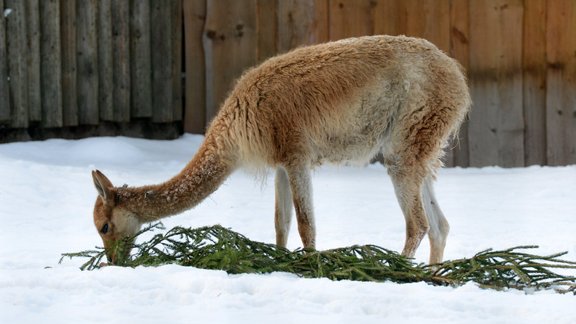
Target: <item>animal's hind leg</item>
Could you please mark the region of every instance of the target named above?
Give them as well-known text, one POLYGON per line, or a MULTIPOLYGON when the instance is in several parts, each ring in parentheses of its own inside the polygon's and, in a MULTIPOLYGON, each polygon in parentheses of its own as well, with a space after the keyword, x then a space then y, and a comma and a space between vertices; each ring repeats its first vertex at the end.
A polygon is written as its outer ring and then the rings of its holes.
POLYGON ((284 168, 278 167, 275 178, 275 220, 276 240, 276 244, 281 247, 286 247, 288 238, 292 215, 292 194, 289 181, 288 176, 284 168))
POLYGON ((305 166, 291 166, 286 168, 293 198, 293 201, 296 213, 296 217, 298 224, 298 229, 304 248, 311 249, 315 249, 315 238, 316 234, 312 200, 312 189, 310 173, 309 169, 305 166))
POLYGON ((430 228, 428 234, 430 242, 430 258, 429 260, 430 264, 436 264, 442 262, 444 250, 446 244, 446 240, 449 230, 449 224, 440 208, 434 193, 433 184, 433 180, 431 176, 427 176, 422 189, 422 197, 425 210, 429 223, 430 228))
POLYGON ((423 238, 427 233, 429 228, 429 224, 423 206, 421 196, 421 190, 423 183, 423 177, 413 169, 409 169, 399 170, 389 169, 389 173, 393 182, 396 195, 406 221, 406 238, 403 250, 402 255, 409 257, 413 257, 417 249, 423 238))

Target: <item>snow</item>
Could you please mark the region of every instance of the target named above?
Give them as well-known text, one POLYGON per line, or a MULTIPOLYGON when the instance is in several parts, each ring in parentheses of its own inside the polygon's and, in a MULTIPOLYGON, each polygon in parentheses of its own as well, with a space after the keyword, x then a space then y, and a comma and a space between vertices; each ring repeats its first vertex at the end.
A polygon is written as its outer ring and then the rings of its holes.
MULTIPOLYGON (((129 322, 150 323, 166 322, 175 323, 297 323, 316 321, 322 323, 396 323, 574 323, 576 319, 575 297, 548 291, 529 293, 514 290, 502 291, 484 290, 471 283, 458 288, 432 286, 425 284, 366 283, 347 281, 334 282, 326 279, 304 279, 285 273, 262 275, 229 275, 221 271, 211 271, 170 265, 154 268, 130 268, 108 267, 94 271, 79 271, 82 259, 67 260, 58 265, 61 253, 85 250, 102 244, 93 226, 91 214, 96 193, 89 172, 97 167, 116 184, 143 185, 163 181, 177 173, 191 157, 201 142, 202 137, 187 135, 175 141, 154 141, 121 137, 17 143, 0 145, 0 291, 0 323, 112 323, 129 322)), ((556 167, 444 169, 440 172, 436 187, 438 199, 451 224, 451 230, 445 255, 447 259, 467 257, 487 248, 499 249, 528 244, 540 244, 539 254, 569 251, 565 259, 576 260, 576 166, 556 167)), ((328 166, 317 169, 313 177, 318 249, 323 249, 370 243, 396 250, 403 248, 404 222, 385 169, 377 165, 362 168, 328 166)), ((167 228, 179 225, 192 227, 221 224, 256 240, 274 243, 273 218, 274 192, 272 175, 262 178, 240 171, 233 174, 218 191, 194 209, 163 221, 167 228)), ((428 242, 424 240, 415 259, 424 263, 428 257, 428 242)), ((292 250, 299 247, 300 241, 293 221, 289 245, 292 250)))

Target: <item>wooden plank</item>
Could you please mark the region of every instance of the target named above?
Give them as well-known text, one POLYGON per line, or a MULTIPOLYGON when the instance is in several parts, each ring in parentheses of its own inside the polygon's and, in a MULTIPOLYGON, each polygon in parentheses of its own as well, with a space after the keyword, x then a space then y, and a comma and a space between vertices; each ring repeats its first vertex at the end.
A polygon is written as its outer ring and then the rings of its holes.
MULTIPOLYGON (((5 26, 6 20, 4 13, 0 17, 0 122, 5 122, 10 121, 11 116, 11 112, 9 92, 8 72, 7 49, 7 43, 5 26)), ((4 8, 4 0, 0 0, 0 8, 4 8)))
POLYGON ((576 60, 574 56, 576 49, 576 2, 569 0, 547 1, 547 44, 546 48, 547 54, 547 97, 546 101, 547 109, 546 119, 547 123, 547 160, 549 165, 563 165, 576 163, 576 60))
POLYGON ((111 6, 112 0, 100 0, 98 3, 98 50, 97 54, 98 58, 98 78, 99 82, 98 99, 98 103, 100 118, 106 121, 110 121, 114 120, 114 105, 113 101, 114 85, 114 76, 113 69, 114 61, 113 57, 112 26, 112 8, 111 6))
POLYGON ((172 51, 172 38, 168 36, 171 35, 171 8, 162 0, 151 0, 151 22, 153 26, 151 40, 153 50, 152 53, 152 82, 153 122, 169 122, 173 120, 172 63, 171 59, 172 51))
POLYGON ((491 8, 491 3, 480 1, 470 1, 470 8, 470 32, 470 84, 473 107, 470 113, 469 129, 470 151, 470 166, 477 167, 497 164, 498 158, 498 112, 499 100, 497 83, 498 79, 498 71, 496 47, 498 39, 494 39, 500 31, 495 22, 495 14, 491 8))
POLYGON ((172 64, 172 98, 173 116, 172 121, 181 121, 183 118, 183 103, 182 74, 182 52, 183 44, 182 46, 183 36, 183 12, 181 0, 173 0, 171 8, 171 27, 172 49, 170 57, 172 64))
MULTIPOLYGON (((60 24, 61 39, 62 71, 62 100, 63 122, 64 126, 78 126, 78 108, 77 85, 77 72, 76 45, 77 41, 76 36, 77 29, 76 12, 76 1, 64 0, 60 0, 61 19, 60 24)), ((84 23, 82 20, 80 23, 84 23)))
MULTIPOLYGON (((469 66, 469 9, 468 0, 452 0, 450 4, 450 56, 454 58, 460 63, 467 73, 469 66)), ((459 136, 449 145, 452 147, 453 163, 454 166, 469 167, 469 148, 468 125, 468 120, 465 120, 459 131, 459 136)))
POLYGON ((206 87, 207 119, 211 120, 233 85, 233 81, 240 76, 243 71, 256 63, 257 58, 256 11, 256 0, 239 1, 231 0, 224 0, 220 1, 208 1, 207 6, 207 14, 203 41, 206 61, 206 87))
POLYGON ((375 6, 375 2, 368 0, 331 0, 329 3, 329 30, 330 40, 336 40, 349 37, 353 37, 366 35, 370 35, 374 33, 373 14, 373 10, 375 6))
POLYGON ((131 68, 132 90, 132 116, 137 118, 144 117, 152 117, 152 80, 151 76, 152 66, 151 55, 152 57, 152 51, 157 49, 151 47, 151 32, 150 5, 150 1, 134 1, 131 12, 131 48, 130 52, 132 65, 131 68))
POLYGON ((393 35, 401 35, 406 34, 406 24, 407 18, 405 0, 378 0, 374 9, 374 34, 393 35))
POLYGON ((186 82, 185 83, 186 105, 184 117, 184 132, 203 134, 206 126, 206 93, 205 74, 204 53, 202 41, 203 30, 206 18, 206 0, 189 0, 183 2, 185 55, 186 82))
POLYGON ((27 60, 28 82, 28 104, 29 120, 32 122, 40 122, 42 118, 41 80, 40 53, 40 17, 39 0, 26 0, 27 33, 27 60))
POLYGON ((501 2, 499 19, 501 26, 503 38, 500 43, 502 47, 500 62, 501 71, 499 81, 499 92, 501 100, 500 112, 500 148, 500 158, 497 164, 504 167, 525 167, 524 156, 524 135, 525 127, 523 117, 523 86, 522 63, 522 33, 524 9, 522 0, 508 0, 501 2))
POLYGON ((278 5, 278 52, 285 52, 302 45, 308 45, 329 41, 329 11, 328 0, 305 1, 297 0, 290 0, 288 1, 280 1, 278 5))
POLYGON ((12 111, 11 116, 11 127, 16 128, 23 128, 28 126, 27 80, 26 59, 26 19, 24 2, 15 0, 6 0, 6 7, 11 9, 11 13, 6 19, 7 52, 9 75, 9 88, 12 111))
POLYGON ((438 47, 446 52, 449 52, 450 20, 450 1, 424 0, 405 0, 403 5, 406 7, 406 35, 424 38, 435 44, 438 47))
POLYGON ((488 0, 470 2, 470 26, 470 79, 472 99, 474 106, 470 115, 469 131, 470 139, 470 166, 500 165, 508 167, 524 165, 523 135, 524 131, 522 101, 522 75, 521 71, 522 49, 522 19, 523 9, 521 0, 488 0))
POLYGON ((42 117, 42 123, 44 127, 63 127, 62 96, 62 79, 61 56, 60 19, 60 4, 58 0, 41 0, 40 4, 41 40, 40 45, 41 55, 40 59, 41 63, 41 79, 42 117))
POLYGON ((114 121, 119 122, 126 122, 130 121, 130 93, 131 89, 130 76, 130 1, 112 1, 112 5, 111 9, 112 15, 112 41, 113 63, 113 101, 114 121))
MULTIPOLYGON (((282 2, 266 0, 257 0, 257 34, 258 38, 257 57, 257 61, 261 62, 270 57, 274 56, 278 51, 278 31, 279 27, 278 20, 279 20, 278 9, 282 2)), ((283 1, 287 3, 292 1, 283 1)))
POLYGON ((546 2, 537 0, 525 0, 524 5, 523 48, 523 92, 525 131, 525 165, 546 165, 546 24, 542 23, 546 21, 546 2))
POLYGON ((78 96, 78 105, 79 123, 83 125, 97 125, 99 122, 99 111, 98 56, 98 31, 97 27, 98 19, 98 0, 78 0, 77 5, 78 20, 77 39, 78 48, 77 55, 78 75, 77 73, 78 96))

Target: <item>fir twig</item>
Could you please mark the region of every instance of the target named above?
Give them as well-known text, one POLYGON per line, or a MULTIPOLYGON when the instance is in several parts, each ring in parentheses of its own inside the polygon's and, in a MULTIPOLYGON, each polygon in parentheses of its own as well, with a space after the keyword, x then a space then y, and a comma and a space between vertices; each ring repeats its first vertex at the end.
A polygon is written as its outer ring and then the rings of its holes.
MULTIPOLYGON (((148 266, 155 266, 172 263, 206 269, 217 269, 233 273, 257 273, 288 272, 307 278, 319 278, 324 277, 334 280, 352 280, 377 282, 390 281, 399 283, 422 282, 438 285, 460 286, 468 282, 475 282, 484 288, 499 289, 513 288, 518 289, 547 289, 552 288, 561 293, 576 293, 576 277, 555 273, 550 269, 576 269, 576 262, 559 259, 567 252, 544 256, 530 254, 522 251, 538 248, 535 246, 520 246, 500 251, 486 250, 478 253, 471 258, 447 261, 439 264, 429 266, 417 264, 395 252, 374 245, 354 246, 323 251, 308 251, 300 250, 292 251, 269 244, 252 241, 240 234, 217 225, 193 229, 177 227, 156 235, 147 241, 133 246, 135 253, 126 260, 120 260, 119 264, 127 267, 148 266)), ((105 254, 104 249, 97 246, 96 250, 62 254, 61 263, 64 258, 84 257, 90 259, 80 267, 83 271, 98 269, 105 254)), ((145 233, 164 228, 159 222, 145 228, 136 234, 135 238, 145 233)))

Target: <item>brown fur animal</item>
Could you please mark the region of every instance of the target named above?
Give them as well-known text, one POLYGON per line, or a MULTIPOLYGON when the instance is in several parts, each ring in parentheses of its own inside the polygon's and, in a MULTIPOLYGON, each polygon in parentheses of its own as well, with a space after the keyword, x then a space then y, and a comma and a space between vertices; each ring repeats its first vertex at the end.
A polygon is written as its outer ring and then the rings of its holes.
MULTIPOLYGON (((94 222, 107 248, 121 238, 135 234, 142 224, 176 214, 193 207, 217 189, 237 167, 275 168, 275 224, 277 245, 286 246, 292 209, 294 205, 300 237, 305 248, 314 248, 316 239, 309 169, 324 162, 339 163, 366 163, 378 153, 382 153, 406 222, 406 240, 402 254, 411 258, 427 233, 431 244, 430 263, 441 262, 449 226, 438 205, 432 189, 432 183, 449 137, 456 133, 471 104, 465 78, 457 62, 425 40, 407 37, 370 36, 349 39, 301 48, 272 58, 245 73, 239 80, 208 129, 204 141, 196 155, 178 175, 161 184, 141 187, 115 187, 100 171, 92 171, 93 179, 99 194, 94 208, 94 222)), ((117 256, 109 251, 109 257, 113 263, 117 256)))

